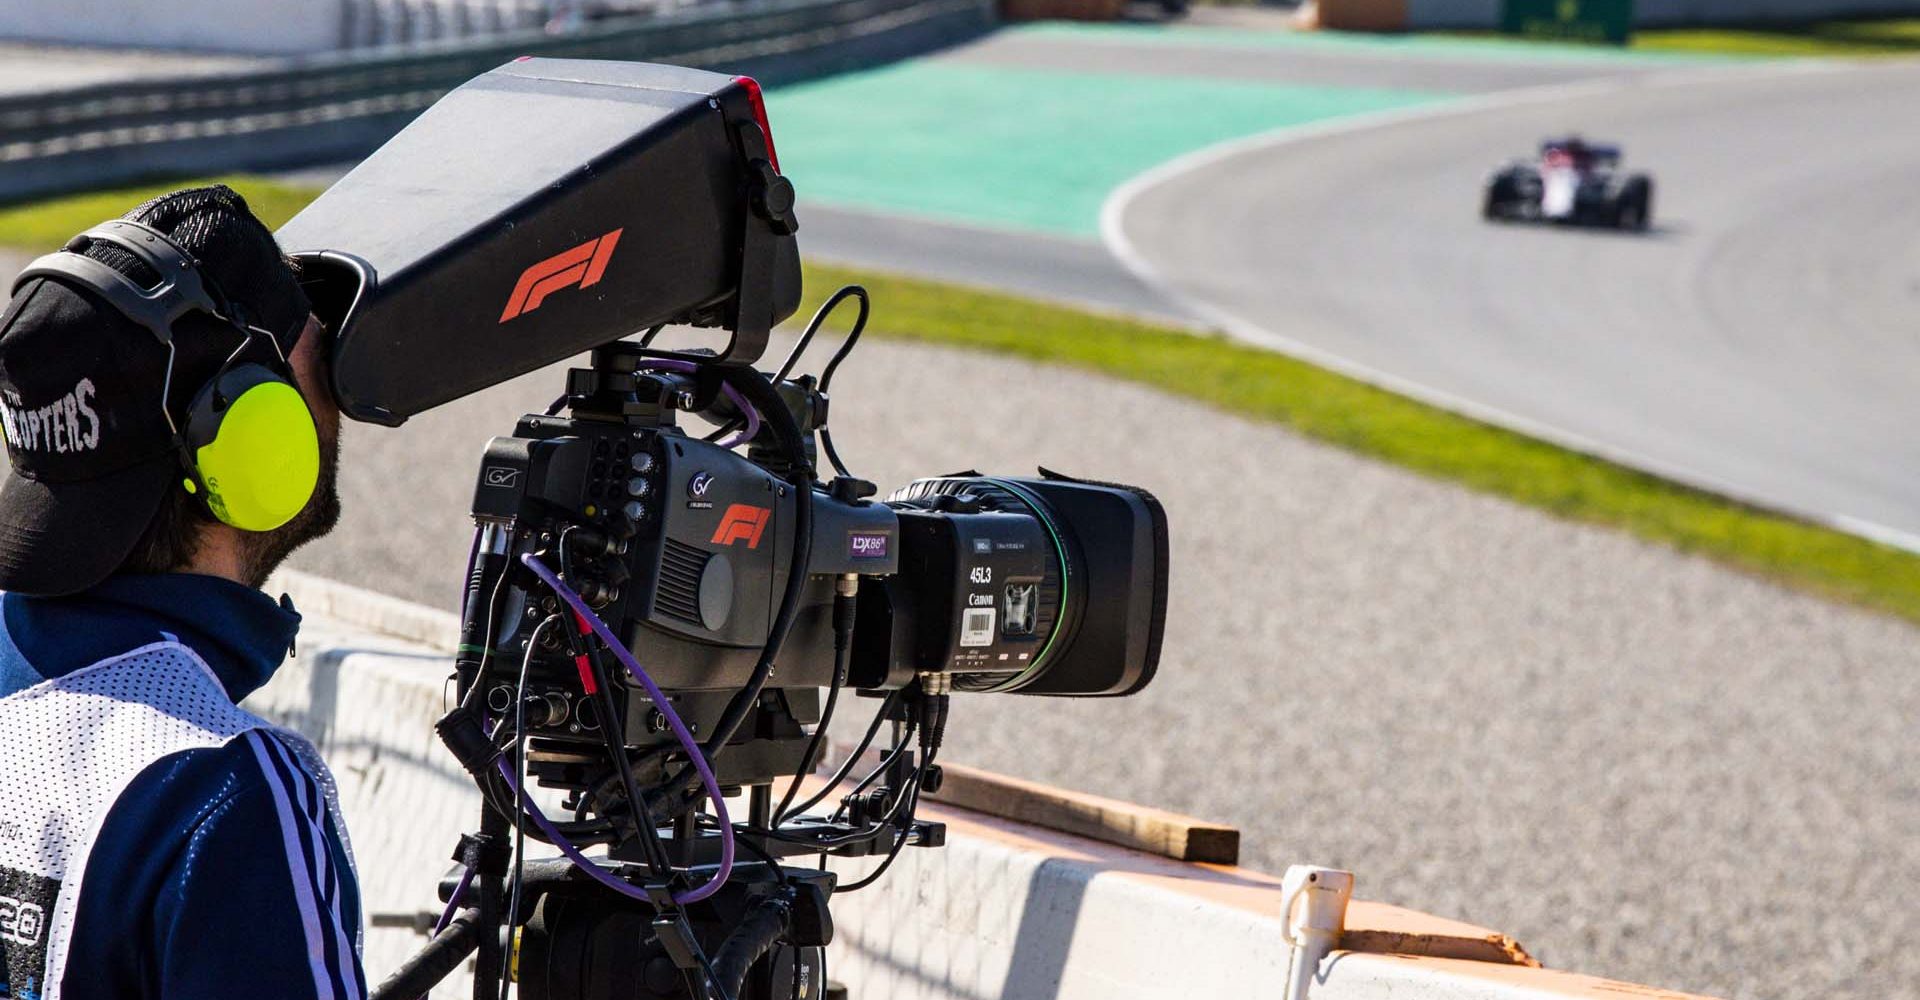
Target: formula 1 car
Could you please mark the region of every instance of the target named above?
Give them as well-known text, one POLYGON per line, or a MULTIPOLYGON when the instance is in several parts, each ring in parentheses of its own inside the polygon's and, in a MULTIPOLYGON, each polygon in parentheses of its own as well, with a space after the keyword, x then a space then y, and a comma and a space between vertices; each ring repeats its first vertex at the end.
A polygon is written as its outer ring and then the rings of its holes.
POLYGON ((1537 160, 1516 160, 1495 170, 1486 182, 1481 215, 1488 220, 1544 221, 1635 230, 1646 230, 1652 221, 1653 181, 1647 174, 1620 172, 1620 147, 1587 143, 1576 135, 1542 142, 1537 160))

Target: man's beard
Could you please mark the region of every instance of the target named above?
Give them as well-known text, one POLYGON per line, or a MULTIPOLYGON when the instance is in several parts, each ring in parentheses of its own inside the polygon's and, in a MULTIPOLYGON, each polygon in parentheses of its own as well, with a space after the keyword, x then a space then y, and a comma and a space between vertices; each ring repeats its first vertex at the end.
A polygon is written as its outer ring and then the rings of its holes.
POLYGON ((331 433, 323 433, 320 443, 320 468, 314 491, 306 506, 292 520, 270 532, 243 533, 242 562, 241 571, 247 584, 257 589, 264 587, 267 579, 291 553, 306 543, 330 533, 341 517, 341 504, 337 487, 339 443, 337 428, 331 433))

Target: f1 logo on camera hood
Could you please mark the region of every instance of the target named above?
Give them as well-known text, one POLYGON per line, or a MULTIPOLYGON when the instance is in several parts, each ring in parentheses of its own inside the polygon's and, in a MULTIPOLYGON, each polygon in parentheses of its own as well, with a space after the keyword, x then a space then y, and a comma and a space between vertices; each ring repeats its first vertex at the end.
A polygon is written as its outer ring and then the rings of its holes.
POLYGON ((659 64, 536 57, 505 63, 446 94, 280 229, 276 239, 297 260, 316 313, 333 334, 332 389, 346 417, 390 426, 467 394, 660 325, 723 328, 733 333, 719 357, 726 364, 751 364, 765 351, 767 331, 798 309, 802 286, 798 247, 757 89, 746 78, 659 64), (539 135, 535 148, 512 137, 539 135), (645 235, 623 239, 628 224, 645 235))

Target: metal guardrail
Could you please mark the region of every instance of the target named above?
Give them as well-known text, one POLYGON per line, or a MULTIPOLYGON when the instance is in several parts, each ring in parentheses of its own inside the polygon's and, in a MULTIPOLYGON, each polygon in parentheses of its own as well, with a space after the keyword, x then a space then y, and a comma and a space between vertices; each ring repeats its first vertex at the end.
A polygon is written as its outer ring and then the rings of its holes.
POLYGON ((563 36, 530 31, 320 57, 268 68, 189 77, 109 83, 53 92, 0 97, 0 201, 118 182, 151 175, 279 166, 359 155, 372 149, 445 92, 518 55, 637 59, 735 71, 776 58, 819 54, 897 35, 961 37, 991 24, 991 0, 767 0, 756 3, 700 6, 670 17, 600 21, 563 36))

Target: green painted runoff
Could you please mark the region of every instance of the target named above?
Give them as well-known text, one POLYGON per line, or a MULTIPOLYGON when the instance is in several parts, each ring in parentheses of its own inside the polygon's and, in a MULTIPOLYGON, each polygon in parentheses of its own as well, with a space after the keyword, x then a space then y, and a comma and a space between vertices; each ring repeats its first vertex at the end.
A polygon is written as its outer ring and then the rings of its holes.
POLYGON ((1116 186, 1151 167, 1204 146, 1284 126, 1444 100, 1448 95, 1416 91, 1253 83, 1183 77, 1148 77, 970 66, 919 60, 772 90, 767 97, 782 168, 807 201, 993 227, 1096 238, 1101 204, 1116 186))
POLYGON ((1547 42, 1476 33, 1372 33, 1368 32, 1256 30, 1206 25, 1159 26, 1151 24, 1042 22, 1008 29, 1019 33, 1092 44, 1326 50, 1392 58, 1519 63, 1654 63, 1659 64, 1719 62, 1742 54, 1736 52, 1672 51, 1547 42))

